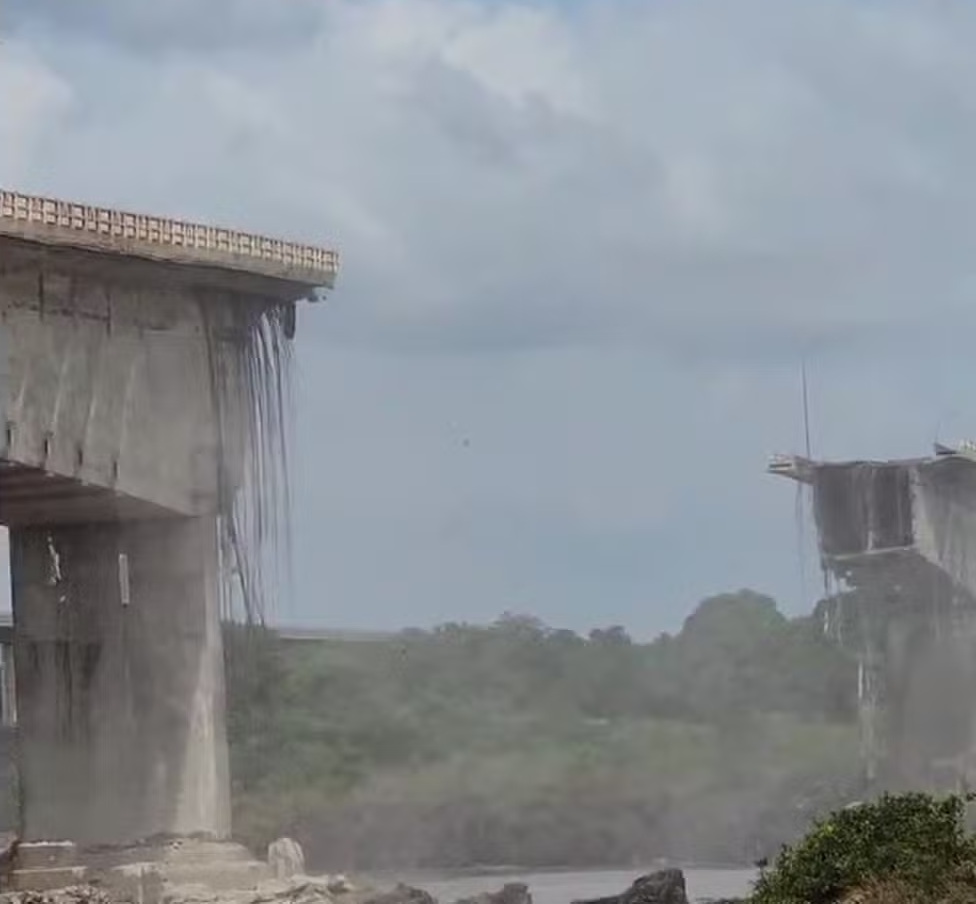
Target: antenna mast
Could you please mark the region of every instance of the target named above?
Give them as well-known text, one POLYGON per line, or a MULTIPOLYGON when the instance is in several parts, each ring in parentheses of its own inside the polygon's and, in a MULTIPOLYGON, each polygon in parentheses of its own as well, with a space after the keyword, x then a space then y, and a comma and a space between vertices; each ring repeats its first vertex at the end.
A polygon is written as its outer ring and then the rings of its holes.
POLYGON ((811 444, 809 409, 808 388, 806 362, 805 357, 801 361, 802 393, 805 445, 805 455, 808 460, 812 459, 811 444))

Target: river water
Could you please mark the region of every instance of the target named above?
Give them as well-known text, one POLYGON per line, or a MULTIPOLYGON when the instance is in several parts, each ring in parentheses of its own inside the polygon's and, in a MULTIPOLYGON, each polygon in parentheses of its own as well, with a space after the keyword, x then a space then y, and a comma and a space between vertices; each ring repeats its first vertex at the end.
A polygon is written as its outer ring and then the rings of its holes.
MULTIPOLYGON (((569 904, 574 900, 597 898, 621 893, 640 875, 654 870, 637 868, 629 871, 595 870, 585 871, 554 871, 538 873, 524 873, 501 871, 475 875, 418 874, 399 877, 402 882, 428 890, 441 904, 446 904, 484 892, 497 891, 505 882, 522 882, 529 886, 535 904, 569 904)), ((684 870, 689 898, 693 901, 721 898, 746 897, 757 874, 749 869, 687 868, 684 870)))

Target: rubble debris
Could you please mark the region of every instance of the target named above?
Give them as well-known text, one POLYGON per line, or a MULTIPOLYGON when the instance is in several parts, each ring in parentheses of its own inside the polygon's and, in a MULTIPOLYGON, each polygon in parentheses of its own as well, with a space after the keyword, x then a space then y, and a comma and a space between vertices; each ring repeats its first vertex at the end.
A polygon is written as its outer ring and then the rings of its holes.
POLYGON ((272 842, 268 848, 268 863, 275 879, 287 879, 305 874, 305 862, 304 853, 300 845, 292 839, 287 837, 282 837, 272 842))
POLYGON ((0 904, 115 904, 115 900, 105 890, 89 885, 80 885, 43 891, 26 891, 8 892, 0 894, 0 904))
POLYGON ((329 888, 331 878, 313 878, 304 876, 288 880, 271 880, 247 889, 215 889, 206 885, 168 885, 161 896, 159 904, 287 904, 331 904, 335 899, 329 888))

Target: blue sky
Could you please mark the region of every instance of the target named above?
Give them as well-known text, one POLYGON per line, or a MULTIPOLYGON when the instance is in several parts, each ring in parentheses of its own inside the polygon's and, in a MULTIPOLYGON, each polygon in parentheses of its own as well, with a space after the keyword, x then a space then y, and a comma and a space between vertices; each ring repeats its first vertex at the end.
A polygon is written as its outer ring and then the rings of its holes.
POLYGON ((962 3, 721 2, 479 3, 466 0, 209 0, 89 0, 7 0, 0 51, 0 184, 338 244, 346 267, 330 301, 300 313, 295 593, 278 606, 280 619, 365 628, 493 618, 504 610, 526 610, 573 628, 621 622, 641 636, 677 626, 702 595, 743 586, 769 591, 794 612, 803 608, 792 487, 763 474, 769 453, 801 449, 800 361, 809 361, 815 452, 836 457, 911 455, 926 451, 937 433, 946 441, 976 435, 972 344, 976 319, 976 58, 976 8, 962 3))

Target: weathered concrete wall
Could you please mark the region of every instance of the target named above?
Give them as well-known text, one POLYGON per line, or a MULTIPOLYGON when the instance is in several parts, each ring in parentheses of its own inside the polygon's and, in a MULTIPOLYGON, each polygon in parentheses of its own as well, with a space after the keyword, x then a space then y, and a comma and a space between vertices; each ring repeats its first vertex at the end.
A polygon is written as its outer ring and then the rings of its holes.
POLYGON ((869 757, 876 759, 882 785, 903 788, 949 784, 963 777, 976 788, 976 706, 972 703, 976 682, 976 466, 964 459, 952 457, 925 461, 872 463, 864 462, 818 466, 813 480, 815 508, 822 552, 831 571, 857 586, 861 626, 862 718, 869 757))
POLYGON ((282 463, 283 363, 294 324, 294 283, 273 279, 269 272, 220 271, 0 236, 0 523, 10 527, 23 829, 26 840, 62 839, 91 844, 127 843, 158 834, 226 836, 229 832, 229 784, 224 719, 223 662, 219 621, 222 551, 234 555, 248 607, 261 597, 260 539, 273 529, 282 463))
POLYGON ((958 585, 976 597, 976 465, 962 461, 919 466, 915 471, 914 484, 915 511, 914 530, 916 547, 921 555, 941 569, 958 585))
POLYGON ((822 550, 826 556, 848 556, 884 550, 910 547, 913 542, 912 472, 909 466, 900 464, 853 463, 818 467, 814 476, 814 508, 822 550))
POLYGON ((0 832, 15 832, 19 831, 20 817, 18 771, 17 756, 17 740, 16 729, 11 726, 1 726, 0 731, 0 832))
POLYGON ((13 596, 17 632, 15 642, 21 745, 21 778, 24 807, 24 837, 28 840, 68 839, 86 843, 119 843, 161 834, 228 836, 229 830, 229 786, 224 717, 223 664, 217 594, 216 528, 211 518, 178 518, 98 526, 12 531, 13 596))
POLYGON ((923 462, 859 463, 818 466, 814 479, 814 507, 822 551, 831 565, 836 565, 846 557, 861 557, 868 554, 900 551, 916 553, 942 571, 959 587, 976 597, 976 464, 959 459, 923 462))
POLYGON ((132 279, 122 283, 96 273, 58 272, 56 258, 48 270, 30 261, 15 271, 0 272, 0 458, 124 493, 186 515, 213 511, 216 505, 215 411, 211 396, 207 345, 199 305, 194 295, 132 279))
MULTIPOLYGON (((955 624, 940 624, 940 619, 892 617, 887 627, 889 645, 885 665, 885 786, 902 789, 924 787, 945 791, 962 778, 973 783, 974 721, 973 689, 976 685, 976 619, 971 611, 959 612, 955 624)), ((918 599, 919 609, 929 608, 930 600, 918 599)))

